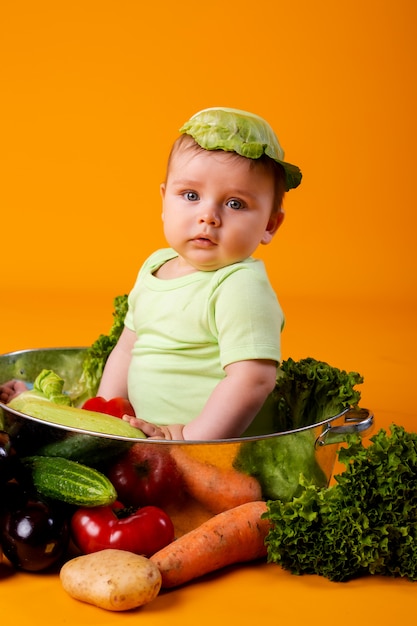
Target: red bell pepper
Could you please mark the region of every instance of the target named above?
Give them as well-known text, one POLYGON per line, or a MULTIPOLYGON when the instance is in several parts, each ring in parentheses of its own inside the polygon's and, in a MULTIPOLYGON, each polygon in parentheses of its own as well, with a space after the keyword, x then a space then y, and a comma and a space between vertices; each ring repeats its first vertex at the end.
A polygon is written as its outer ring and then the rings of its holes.
POLYGON ((96 507, 81 507, 74 512, 71 521, 71 533, 73 541, 83 554, 87 554, 110 548, 124 550, 149 557, 173 541, 175 534, 174 528, 171 518, 160 508, 153 506, 148 506, 138 509, 127 509, 117 500, 113 505, 96 507))
POLYGON ((135 412, 129 400, 121 397, 117 397, 107 400, 99 395, 86 400, 82 406, 83 409, 94 411, 111 415, 116 417, 121 418, 125 415, 135 416, 135 412))

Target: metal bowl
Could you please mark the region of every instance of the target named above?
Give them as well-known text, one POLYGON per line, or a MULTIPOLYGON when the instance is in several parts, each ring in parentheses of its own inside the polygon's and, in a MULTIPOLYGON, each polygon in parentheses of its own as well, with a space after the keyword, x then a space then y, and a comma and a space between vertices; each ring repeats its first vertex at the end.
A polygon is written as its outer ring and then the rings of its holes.
MULTIPOLYGON (((0 429, 7 431, 14 438, 20 454, 32 454, 45 443, 81 435, 95 439, 109 449, 114 449, 116 442, 123 449, 132 445, 179 446, 188 454, 202 463, 214 465, 224 470, 235 468, 236 462, 244 447, 271 446, 280 445, 287 456, 300 454, 299 449, 305 450, 306 441, 312 461, 307 470, 305 478, 321 486, 327 486, 332 476, 336 459, 338 445, 345 440, 348 433, 367 434, 372 428, 374 419, 369 410, 350 408, 321 422, 295 430, 271 433, 257 436, 205 441, 179 441, 173 442, 116 436, 77 428, 70 428, 28 416, 15 410, 0 402, 0 429)), ((53 369, 65 382, 65 388, 74 388, 80 377, 86 348, 82 347, 23 350, 0 355, 0 384, 12 379, 22 380, 30 385, 42 369, 53 369)), ((178 536, 213 515, 213 511, 209 511, 185 494, 180 507, 172 513, 178 536)), ((282 499, 289 499, 299 481, 299 471, 294 463, 294 475, 288 475, 288 490, 278 496, 282 499)), ((265 499, 270 498, 269 494, 265 494, 265 499)))

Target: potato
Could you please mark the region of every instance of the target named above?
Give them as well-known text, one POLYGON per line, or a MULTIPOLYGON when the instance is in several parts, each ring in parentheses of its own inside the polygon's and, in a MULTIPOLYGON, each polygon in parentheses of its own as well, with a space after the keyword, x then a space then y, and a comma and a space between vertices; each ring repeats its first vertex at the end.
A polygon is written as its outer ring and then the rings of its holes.
POLYGON ((65 591, 74 598, 107 610, 116 611, 124 611, 144 605, 155 599, 161 589, 161 575, 157 566, 147 558, 130 552, 116 549, 105 549, 97 552, 76 557, 64 564, 60 572, 60 580, 65 591))

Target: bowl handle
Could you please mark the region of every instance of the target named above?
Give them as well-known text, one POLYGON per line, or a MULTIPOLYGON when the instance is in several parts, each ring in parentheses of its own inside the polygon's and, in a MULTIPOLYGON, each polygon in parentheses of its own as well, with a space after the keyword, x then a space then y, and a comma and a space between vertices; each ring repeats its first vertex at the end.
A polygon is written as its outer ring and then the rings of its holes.
POLYGON ((374 423, 374 414, 367 409, 363 408, 350 408, 345 414, 345 421, 344 425, 338 426, 332 426, 328 423, 322 433, 317 438, 315 442, 315 447, 319 447, 324 445, 340 443, 346 441, 346 435, 352 433, 357 433, 362 436, 367 434, 372 430, 374 423))

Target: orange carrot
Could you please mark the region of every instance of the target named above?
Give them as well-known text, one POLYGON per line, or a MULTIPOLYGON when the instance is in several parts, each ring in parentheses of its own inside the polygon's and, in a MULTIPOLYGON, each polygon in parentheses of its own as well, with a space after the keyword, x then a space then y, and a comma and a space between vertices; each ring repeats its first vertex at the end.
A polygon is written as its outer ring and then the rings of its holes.
POLYGON ((221 468, 215 465, 192 457, 179 445, 171 447, 171 453, 182 475, 185 488, 189 495, 206 507, 209 511, 216 514, 248 502, 257 501, 263 499, 260 485, 256 478, 238 471, 233 468, 221 468))
POLYGON ((270 527, 270 522, 266 519, 261 519, 262 514, 267 510, 266 504, 263 500, 244 504, 214 516, 202 524, 171 543, 150 557, 160 570, 162 578, 162 588, 169 588, 179 586, 206 574, 236 563, 248 562, 265 557, 267 553, 265 539, 270 527))

